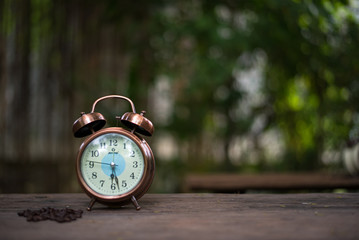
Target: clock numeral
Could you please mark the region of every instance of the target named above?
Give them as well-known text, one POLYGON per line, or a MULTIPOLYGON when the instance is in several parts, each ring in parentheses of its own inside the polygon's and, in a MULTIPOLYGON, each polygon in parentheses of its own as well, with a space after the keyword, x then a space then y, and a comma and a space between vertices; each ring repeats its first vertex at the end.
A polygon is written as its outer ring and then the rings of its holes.
POLYGON ((122 187, 126 187, 127 185, 126 180, 123 180, 122 183, 122 187))
POLYGON ((138 163, 139 162, 135 161, 133 163, 133 168, 137 168, 138 167, 138 163))
POLYGON ((100 148, 105 149, 106 147, 106 143, 105 142, 101 142, 100 144, 100 148))
POLYGON ((94 162, 93 161, 89 161, 89 168, 93 168, 94 166, 94 162))
POLYGON ((119 141, 115 140, 110 140, 110 146, 117 146, 118 145, 117 142, 119 141))
POLYGON ((105 180, 100 180, 101 187, 103 187, 105 180))
POLYGON ((97 172, 93 172, 92 175, 92 179, 96 179, 97 177, 97 172))
POLYGON ((124 146, 123 149, 126 149, 126 143, 124 143, 123 146, 124 146))
POLYGON ((114 183, 111 184, 111 189, 114 190, 116 189, 116 184, 114 183))
POLYGON ((99 151, 97 150, 93 151, 91 151, 91 157, 98 157, 99 155, 99 151))
POLYGON ((134 172, 129 176, 133 179, 135 179, 134 172))
POLYGON ((131 157, 135 157, 135 151, 132 150, 130 156, 131 157))

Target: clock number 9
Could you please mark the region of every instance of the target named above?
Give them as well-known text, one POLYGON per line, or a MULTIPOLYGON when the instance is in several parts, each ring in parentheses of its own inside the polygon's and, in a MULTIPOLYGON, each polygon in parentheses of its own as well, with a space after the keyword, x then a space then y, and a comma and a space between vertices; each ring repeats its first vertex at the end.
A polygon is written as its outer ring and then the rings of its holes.
POLYGON ((94 166, 94 162, 93 161, 89 161, 89 168, 93 168, 94 166))

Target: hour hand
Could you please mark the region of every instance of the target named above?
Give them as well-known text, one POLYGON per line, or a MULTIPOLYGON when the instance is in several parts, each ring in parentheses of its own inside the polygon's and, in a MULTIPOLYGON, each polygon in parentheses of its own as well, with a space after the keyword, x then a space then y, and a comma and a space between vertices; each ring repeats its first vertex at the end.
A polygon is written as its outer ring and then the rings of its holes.
POLYGON ((115 172, 115 169, 113 169, 113 170, 115 177, 115 181, 118 188, 119 190, 119 184, 118 179, 115 172))
POLYGON ((114 174, 113 173, 109 176, 111 176, 111 186, 113 184, 114 174))
POLYGON ((116 184, 119 190, 119 184, 117 176, 115 178, 116 184))

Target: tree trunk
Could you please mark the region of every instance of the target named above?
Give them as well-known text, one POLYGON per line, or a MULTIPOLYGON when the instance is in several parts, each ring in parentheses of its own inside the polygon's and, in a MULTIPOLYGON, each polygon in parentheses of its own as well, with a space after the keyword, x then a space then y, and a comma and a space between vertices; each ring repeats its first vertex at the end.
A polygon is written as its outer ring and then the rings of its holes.
POLYGON ((12 18, 8 20, 13 22, 8 25, 14 25, 5 38, 5 55, 6 55, 4 77, 2 85, 4 85, 5 93, 2 97, 3 107, 2 111, 5 116, 2 118, 3 124, 3 141, 2 145, 5 158, 10 161, 14 161, 25 162, 29 160, 29 146, 28 142, 29 130, 29 101, 30 97, 29 93, 30 83, 30 62, 29 58, 30 54, 30 1, 10 1, 10 14, 12 18))

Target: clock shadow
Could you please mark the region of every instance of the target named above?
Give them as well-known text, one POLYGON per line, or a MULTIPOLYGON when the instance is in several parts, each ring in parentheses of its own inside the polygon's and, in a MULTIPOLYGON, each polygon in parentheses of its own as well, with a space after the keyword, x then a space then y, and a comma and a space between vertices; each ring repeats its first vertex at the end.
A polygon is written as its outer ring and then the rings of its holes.
POLYGON ((104 212, 119 211, 126 211, 130 210, 135 212, 139 212, 142 210, 136 210, 135 206, 133 206, 130 202, 128 205, 118 206, 110 206, 104 205, 100 203, 95 203, 95 204, 89 212, 104 211, 104 212))

